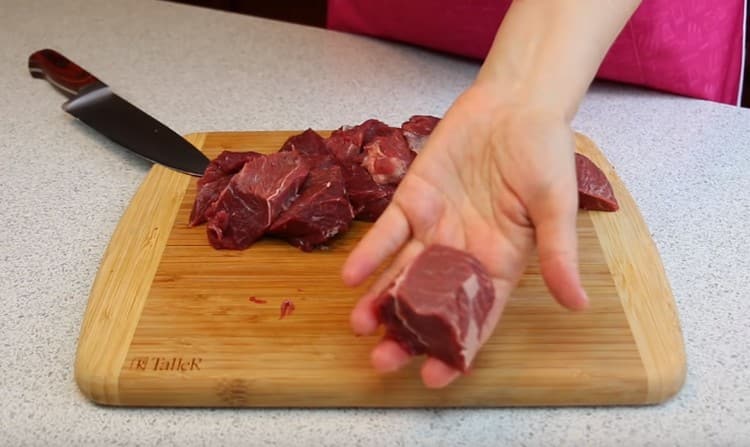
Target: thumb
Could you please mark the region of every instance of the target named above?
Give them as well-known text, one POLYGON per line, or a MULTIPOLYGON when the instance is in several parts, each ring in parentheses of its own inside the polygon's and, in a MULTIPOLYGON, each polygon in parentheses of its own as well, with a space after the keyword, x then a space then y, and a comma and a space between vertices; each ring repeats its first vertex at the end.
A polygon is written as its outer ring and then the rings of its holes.
POLYGON ((529 213, 536 228, 536 241, 539 260, 542 275, 549 290, 558 303, 567 308, 574 310, 582 310, 588 306, 588 298, 581 284, 578 265, 578 254, 576 225, 577 207, 576 199, 577 191, 572 195, 560 194, 558 188, 557 193, 552 192, 539 202, 534 213, 529 213))

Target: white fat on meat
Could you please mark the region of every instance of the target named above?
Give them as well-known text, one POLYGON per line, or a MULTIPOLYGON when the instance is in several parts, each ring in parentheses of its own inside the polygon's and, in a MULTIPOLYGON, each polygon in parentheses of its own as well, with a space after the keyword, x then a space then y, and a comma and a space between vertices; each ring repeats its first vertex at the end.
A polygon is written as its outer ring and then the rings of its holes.
POLYGON ((404 270, 395 280, 391 290, 393 290, 392 294, 394 298, 394 309, 396 317, 398 318, 402 326, 408 330, 422 345, 426 346, 430 345, 425 340, 421 338, 419 332, 409 325, 408 321, 401 312, 401 308, 399 304, 399 299, 397 298, 399 294, 401 286, 407 276, 413 265, 414 264, 409 264, 404 270))
POLYGON ((473 274, 466 279, 462 285, 462 287, 467 297, 469 304, 469 323, 465 340, 465 345, 461 348, 461 353, 467 364, 471 362, 481 346, 481 342, 480 336, 481 332, 473 316, 475 303, 480 287, 477 275, 473 274))

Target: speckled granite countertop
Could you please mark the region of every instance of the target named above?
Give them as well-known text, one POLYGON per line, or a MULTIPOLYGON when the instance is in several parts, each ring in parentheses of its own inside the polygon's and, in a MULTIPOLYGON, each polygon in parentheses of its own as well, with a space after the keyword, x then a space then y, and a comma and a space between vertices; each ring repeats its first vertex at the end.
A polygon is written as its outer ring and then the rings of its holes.
POLYGON ((441 114, 476 73, 477 64, 364 38, 155 1, 5 0, 0 7, 0 176, 2 225, 0 229, 0 445, 451 445, 747 445, 750 435, 750 351, 744 347, 750 336, 750 111, 628 88, 597 84, 590 92, 574 124, 600 144, 640 206, 660 252, 675 295, 684 332, 688 361, 687 383, 677 397, 662 406, 636 408, 444 410, 224 410, 116 409, 93 406, 79 394, 72 376, 77 337, 91 282, 116 223, 150 166, 78 124, 59 108, 64 99, 44 83, 29 77, 25 62, 32 51, 49 46, 60 50, 177 131, 329 128, 375 116, 394 124, 414 113, 441 114))

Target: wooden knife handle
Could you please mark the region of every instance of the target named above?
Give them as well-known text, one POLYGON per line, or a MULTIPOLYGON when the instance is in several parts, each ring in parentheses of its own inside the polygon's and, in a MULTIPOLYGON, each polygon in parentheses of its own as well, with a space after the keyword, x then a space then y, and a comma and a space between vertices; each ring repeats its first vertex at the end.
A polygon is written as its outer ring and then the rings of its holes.
POLYGON ((102 83, 98 79, 76 64, 61 54, 51 49, 44 49, 35 52, 29 57, 28 66, 32 77, 45 79, 60 90, 69 97, 75 96, 83 89, 88 86, 102 83))

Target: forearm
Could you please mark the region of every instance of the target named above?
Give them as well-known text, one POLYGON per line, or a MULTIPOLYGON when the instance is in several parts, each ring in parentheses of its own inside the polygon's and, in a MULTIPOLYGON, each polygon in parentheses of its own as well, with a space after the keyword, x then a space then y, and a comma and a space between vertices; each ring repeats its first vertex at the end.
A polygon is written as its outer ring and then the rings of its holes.
POLYGON ((561 113, 567 121, 572 120, 585 93, 610 46, 641 0, 515 0, 506 15, 478 77, 477 82, 496 85, 517 101, 533 107, 542 107, 561 113))

